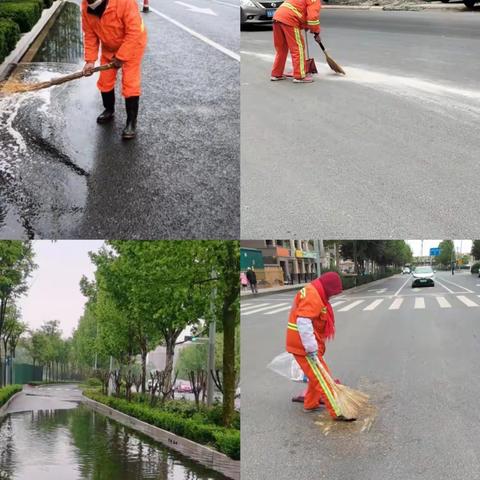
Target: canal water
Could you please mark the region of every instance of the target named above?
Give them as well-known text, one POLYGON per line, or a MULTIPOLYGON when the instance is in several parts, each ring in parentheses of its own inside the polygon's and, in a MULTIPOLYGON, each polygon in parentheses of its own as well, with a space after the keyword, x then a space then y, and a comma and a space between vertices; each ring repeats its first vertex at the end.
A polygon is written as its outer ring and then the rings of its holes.
POLYGON ((43 410, 14 413, 6 417, 0 427, 0 480, 6 480, 182 480, 226 480, 224 476, 206 469, 145 437, 81 405, 77 408, 60 410, 43 410))

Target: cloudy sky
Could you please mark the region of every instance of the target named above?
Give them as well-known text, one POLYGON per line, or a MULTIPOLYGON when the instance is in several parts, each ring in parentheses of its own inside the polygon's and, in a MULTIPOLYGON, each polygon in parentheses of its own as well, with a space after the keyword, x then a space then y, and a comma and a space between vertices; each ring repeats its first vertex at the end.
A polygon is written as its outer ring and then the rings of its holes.
MULTIPOLYGON (((423 240, 423 254, 421 251, 422 240, 408 240, 406 241, 412 249, 414 256, 425 256, 429 255, 430 248, 438 247, 439 243, 443 240, 423 240)), ((456 251, 461 253, 468 254, 470 253, 472 245, 472 240, 454 240, 455 248, 456 251)))
POLYGON ((27 322, 30 328, 36 329, 46 321, 59 319, 61 328, 65 337, 69 336, 75 327, 83 311, 83 307, 86 300, 79 290, 79 282, 83 274, 93 279, 94 267, 88 256, 88 251, 96 251, 103 245, 103 241, 83 241, 71 240, 54 242, 47 240, 39 240, 33 242, 35 253, 35 262, 38 266, 29 281, 30 287, 26 295, 22 297, 18 303, 22 312, 23 321, 27 322))

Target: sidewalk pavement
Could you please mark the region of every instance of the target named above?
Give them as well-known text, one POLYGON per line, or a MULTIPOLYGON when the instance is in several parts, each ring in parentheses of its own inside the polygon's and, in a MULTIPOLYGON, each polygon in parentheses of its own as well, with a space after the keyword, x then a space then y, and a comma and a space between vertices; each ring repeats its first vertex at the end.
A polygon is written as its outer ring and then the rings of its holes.
POLYGON ((298 290, 302 288, 307 284, 305 283, 299 283, 301 284, 289 285, 285 285, 276 287, 264 288, 258 288, 258 294, 253 294, 248 286, 246 290, 241 289, 241 297, 248 297, 252 296, 259 297, 281 292, 288 291, 298 290))

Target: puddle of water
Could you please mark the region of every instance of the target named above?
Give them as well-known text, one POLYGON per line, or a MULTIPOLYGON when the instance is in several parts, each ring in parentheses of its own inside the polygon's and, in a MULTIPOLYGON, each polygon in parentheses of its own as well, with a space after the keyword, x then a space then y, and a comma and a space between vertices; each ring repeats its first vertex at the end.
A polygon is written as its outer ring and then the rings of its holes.
POLYGON ((82 406, 72 410, 52 410, 13 414, 8 416, 0 427, 0 479, 5 480, 50 480, 54 478, 65 480, 105 479, 126 480, 138 479, 175 480, 224 480, 225 477, 202 467, 117 423, 90 410, 86 407, 82 406))

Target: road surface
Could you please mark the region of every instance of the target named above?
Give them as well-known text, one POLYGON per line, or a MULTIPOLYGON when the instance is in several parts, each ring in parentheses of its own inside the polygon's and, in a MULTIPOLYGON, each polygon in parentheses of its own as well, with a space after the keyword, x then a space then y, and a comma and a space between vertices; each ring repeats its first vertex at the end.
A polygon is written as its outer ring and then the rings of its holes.
MULTIPOLYGON (((102 108, 94 77, 26 96, 0 99, 0 238, 239 238, 239 48, 238 7, 233 0, 185 0, 150 0, 151 13, 142 14, 148 33, 148 44, 143 65, 143 91, 141 96, 137 139, 123 143, 120 136, 125 124, 125 108, 117 85, 116 122, 105 126, 98 126, 95 121, 102 108)), ((78 7, 75 15, 71 15, 52 37, 33 64, 26 66, 27 74, 37 80, 80 69, 83 64, 78 7)))
POLYGON ((331 422, 324 414, 303 413, 302 404, 290 402, 291 397, 301 392, 304 385, 292 382, 267 369, 267 364, 283 351, 289 305, 295 293, 284 293, 241 301, 242 349, 242 478, 269 480, 383 478, 389 480, 455 478, 478 478, 480 474, 480 457, 477 446, 480 440, 480 415, 477 407, 480 385, 477 381, 480 356, 480 278, 469 273, 452 274, 440 271, 434 288, 411 289, 410 276, 397 276, 366 285, 332 300, 336 317, 337 334, 335 340, 327 345, 326 359, 335 375, 345 383, 368 392, 377 411, 372 424, 362 432, 366 424, 359 421, 350 424, 331 422))
POLYGON ((407 12, 324 10, 321 17, 323 39, 332 56, 346 69, 346 77, 338 77, 326 67, 320 48, 311 40, 310 49, 320 71, 314 84, 294 85, 290 80, 270 83, 269 78, 274 51, 270 28, 250 29, 241 33, 242 70, 241 74, 242 238, 260 238, 273 231, 278 238, 290 238, 291 234, 306 238, 321 230, 328 237, 394 237, 421 236, 427 231, 454 237, 460 231, 474 235, 480 228, 478 212, 480 165, 478 158, 480 136, 474 133, 480 119, 480 64, 477 59, 480 46, 480 12, 442 11, 407 12))

